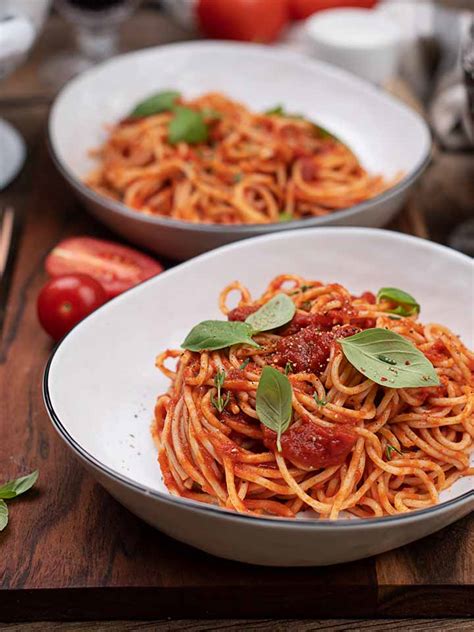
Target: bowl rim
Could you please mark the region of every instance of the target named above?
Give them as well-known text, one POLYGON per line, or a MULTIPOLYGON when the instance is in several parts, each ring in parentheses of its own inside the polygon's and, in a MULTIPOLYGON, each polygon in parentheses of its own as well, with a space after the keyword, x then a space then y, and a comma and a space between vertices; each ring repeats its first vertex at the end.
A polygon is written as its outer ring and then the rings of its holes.
MULTIPOLYGON (((214 513, 224 519, 250 522, 262 526, 320 529, 376 528, 387 524, 416 522, 425 518, 462 505, 471 498, 474 502, 474 488, 456 497, 429 507, 402 514, 371 518, 361 518, 332 520, 313 518, 301 518, 293 519, 269 516, 261 517, 249 514, 242 514, 235 511, 166 493, 140 483, 103 463, 80 444, 71 434, 54 409, 49 386, 50 375, 54 358, 66 339, 87 320, 94 317, 99 311, 107 309, 109 301, 79 323, 59 341, 53 350, 45 366, 42 383, 43 400, 51 422, 62 439, 78 457, 113 481, 156 501, 163 502, 191 510, 214 513)), ((413 236, 378 228, 352 227, 324 227, 324 229, 313 229, 309 231, 321 236, 321 231, 338 234, 342 231, 356 235, 368 232, 375 235, 386 236, 397 241, 409 241, 423 245, 468 263, 474 268, 474 260, 467 256, 442 245, 413 236)), ((156 277, 147 280, 123 292, 120 297, 133 292, 143 285, 151 284, 164 275, 170 276, 183 268, 191 267, 194 261, 212 257, 217 252, 224 252, 236 249, 250 242, 258 242, 274 240, 282 238, 280 234, 267 234, 222 246, 166 270, 156 277)), ((292 234, 302 236, 301 231, 294 230, 292 234)))
POLYGON ((199 233, 234 234, 238 236, 255 235, 307 227, 324 226, 333 221, 345 220, 371 209, 398 196, 417 180, 431 161, 433 146, 433 137, 430 127, 420 115, 397 97, 374 86, 370 83, 340 68, 294 51, 270 48, 266 45, 212 40, 195 40, 186 42, 179 42, 133 51, 116 56, 97 65, 83 72, 66 82, 55 97, 48 116, 47 133, 47 142, 50 155, 61 174, 74 189, 89 201, 128 219, 136 220, 140 223, 199 233), (417 165, 398 182, 385 191, 374 197, 347 208, 332 212, 325 216, 305 218, 282 223, 225 225, 221 224, 188 222, 157 215, 149 215, 132 210, 124 203, 102 195, 93 190, 74 174, 60 157, 54 142, 54 118, 62 97, 74 84, 81 81, 87 76, 128 58, 143 54, 164 53, 174 49, 197 49, 210 50, 222 48, 238 54, 251 51, 261 55, 287 59, 296 65, 319 66, 322 70, 385 101, 414 117, 424 130, 427 142, 426 154, 422 157, 417 165))

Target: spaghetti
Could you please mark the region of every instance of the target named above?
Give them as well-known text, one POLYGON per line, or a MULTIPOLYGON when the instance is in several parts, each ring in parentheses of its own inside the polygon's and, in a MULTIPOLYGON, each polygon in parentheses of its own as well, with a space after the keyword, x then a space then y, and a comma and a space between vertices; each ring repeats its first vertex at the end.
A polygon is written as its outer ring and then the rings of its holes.
POLYGON ((321 216, 349 207, 376 196, 392 186, 398 178, 389 182, 379 175, 370 175, 349 148, 322 128, 301 117, 288 114, 278 107, 271 113, 257 113, 221 94, 210 93, 185 103, 181 98, 172 106, 197 113, 198 136, 190 132, 188 142, 170 137, 170 126, 176 115, 172 110, 146 116, 128 118, 111 128, 106 142, 92 154, 98 161, 98 166, 86 180, 86 184, 101 194, 118 200, 137 212, 191 222, 225 224, 262 224, 321 216))
POLYGON ((474 474, 468 462, 474 439, 474 356, 450 330, 439 324, 420 324, 414 316, 397 316, 397 305, 387 298, 378 299, 368 292, 357 298, 339 284, 325 285, 293 275, 281 275, 274 279, 260 298, 253 302, 248 290, 236 281, 222 291, 219 306, 230 322, 242 321, 281 292, 292 300, 297 311, 285 326, 253 336, 258 347, 240 344, 213 351, 167 350, 158 356, 156 366, 172 381, 168 392, 158 397, 152 431, 158 447, 159 461, 165 484, 172 494, 251 514, 293 517, 300 511, 313 510, 319 517, 332 519, 349 514, 364 518, 398 514, 436 504, 440 492, 450 487, 458 478, 474 474), (410 342, 432 363, 439 379, 438 387, 392 388, 375 383, 353 367, 342 352, 340 341, 374 327, 397 333, 410 342), (270 366, 285 374, 291 386, 291 425, 281 436, 281 452, 276 445, 276 433, 259 421, 256 409, 257 392, 264 368, 270 366), (226 300, 232 291, 240 293, 239 306, 231 311, 226 300), (166 364, 169 358, 178 358, 175 371, 166 364))

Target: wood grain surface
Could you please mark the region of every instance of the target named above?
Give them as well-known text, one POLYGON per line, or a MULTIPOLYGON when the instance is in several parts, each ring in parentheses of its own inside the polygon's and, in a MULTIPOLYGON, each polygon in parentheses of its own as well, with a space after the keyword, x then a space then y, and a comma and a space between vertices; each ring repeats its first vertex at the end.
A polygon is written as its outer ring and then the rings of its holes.
MULTIPOLYGON (((0 536, 0 621, 123 619, 149 619, 201 617, 218 621, 197 623, 155 622, 164 629, 214 630, 224 628, 221 618, 265 617, 275 619, 329 617, 466 617, 474 615, 474 518, 470 516, 443 531, 401 549, 371 559, 325 568, 293 569, 269 569, 220 560, 179 543, 150 528, 113 500, 77 463, 55 433, 47 417, 41 398, 41 375, 52 345, 36 323, 35 298, 45 279, 42 262, 49 251, 63 236, 85 234, 112 237, 106 230, 86 215, 52 166, 45 147, 44 132, 50 97, 49 93, 29 99, 13 81, 6 93, 0 92, 0 113, 19 127, 29 141, 30 157, 26 169, 12 187, 0 194, 0 204, 11 202, 24 216, 24 225, 0 348, 0 479, 5 480, 39 467, 40 478, 35 490, 10 504, 11 522, 0 536)), ((395 227, 414 233, 427 232, 416 198, 395 227)), ((286 623, 262 621, 247 624, 245 629, 289 629, 286 623)), ((70 629, 118 629, 113 622, 109 627, 88 623, 70 629)), ((127 630, 157 629, 137 622, 124 625, 127 630)), ((314 621, 297 629, 332 629, 314 621)), ((43 623, 26 629, 69 629, 43 623)), ((366 629, 363 622, 350 629, 366 629)))

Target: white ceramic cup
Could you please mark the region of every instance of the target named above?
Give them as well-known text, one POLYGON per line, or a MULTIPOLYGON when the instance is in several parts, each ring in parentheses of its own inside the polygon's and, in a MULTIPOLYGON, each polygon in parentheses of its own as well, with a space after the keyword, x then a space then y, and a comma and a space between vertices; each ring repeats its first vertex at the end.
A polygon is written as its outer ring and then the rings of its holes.
POLYGON ((396 73, 402 36, 398 25, 387 17, 371 10, 363 9, 336 9, 319 12, 315 14, 306 21, 306 33, 310 43, 312 54, 319 59, 334 64, 377 84, 381 84, 396 73))

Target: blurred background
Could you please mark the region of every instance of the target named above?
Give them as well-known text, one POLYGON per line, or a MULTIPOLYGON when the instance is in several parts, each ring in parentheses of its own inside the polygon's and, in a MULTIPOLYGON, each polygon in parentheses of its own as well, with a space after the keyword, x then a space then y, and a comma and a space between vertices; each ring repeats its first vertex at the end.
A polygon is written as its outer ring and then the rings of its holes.
MULTIPOLYGON (((293 49, 306 55, 338 65, 399 96, 427 118, 434 134, 435 147, 432 165, 421 181, 416 202, 427 223, 431 238, 474 255, 472 127, 474 102, 473 0, 158 0, 144 2, 129 0, 0 0, 0 115, 0 188, 5 188, 23 163, 26 150, 22 138, 26 133, 31 144, 36 111, 49 106, 55 95, 68 79, 91 66, 120 52, 173 42, 205 37, 244 40, 293 49), (27 103, 32 114, 25 120, 18 108, 27 103), (21 119, 22 134, 15 133, 15 120, 21 119)), ((36 135, 41 134, 45 127, 36 126, 36 135)))

